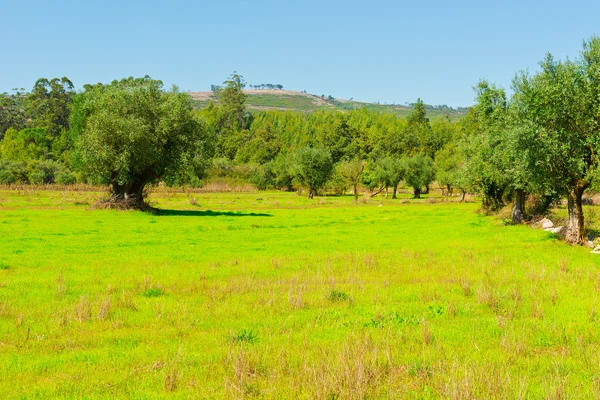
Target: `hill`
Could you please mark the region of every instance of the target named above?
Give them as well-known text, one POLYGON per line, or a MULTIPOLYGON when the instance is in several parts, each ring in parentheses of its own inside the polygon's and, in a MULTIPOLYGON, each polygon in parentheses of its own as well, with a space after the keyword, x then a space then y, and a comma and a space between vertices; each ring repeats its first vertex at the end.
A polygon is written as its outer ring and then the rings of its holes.
MULTIPOLYGON (((250 111, 271 110, 286 110, 304 112, 310 112, 320 110, 336 110, 343 111, 366 108, 370 110, 391 113, 403 117, 409 114, 412 110, 412 106, 370 103, 351 100, 339 99, 328 97, 312 95, 304 92, 288 90, 245 90, 247 97, 247 106, 250 111)), ((464 116, 466 112, 453 110, 427 109, 428 118, 434 119, 446 116, 452 120, 458 120, 464 116)), ((212 92, 189 92, 196 104, 199 108, 207 106, 211 100, 217 102, 216 95, 212 92)))

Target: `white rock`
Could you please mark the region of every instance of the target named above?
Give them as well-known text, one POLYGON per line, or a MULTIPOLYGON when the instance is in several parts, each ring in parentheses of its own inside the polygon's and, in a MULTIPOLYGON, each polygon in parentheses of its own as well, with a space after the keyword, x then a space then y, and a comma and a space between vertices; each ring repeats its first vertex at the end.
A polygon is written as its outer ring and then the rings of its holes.
POLYGON ((558 226, 560 227, 557 227, 546 229, 546 231, 553 233, 559 236, 559 237, 563 237, 566 236, 567 232, 567 227, 563 226, 558 226))
POLYGON ((541 222, 542 227, 544 230, 548 230, 554 227, 554 225, 552 221, 547 218, 544 218, 541 222))

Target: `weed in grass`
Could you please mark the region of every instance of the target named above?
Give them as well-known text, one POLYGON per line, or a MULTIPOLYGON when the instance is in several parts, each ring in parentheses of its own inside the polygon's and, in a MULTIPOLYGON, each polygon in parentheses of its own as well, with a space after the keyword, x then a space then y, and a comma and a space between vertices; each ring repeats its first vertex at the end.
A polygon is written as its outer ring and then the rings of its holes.
POLYGON ((110 319, 111 305, 111 301, 109 297, 107 295, 100 303, 98 310, 97 319, 103 321, 110 319))
POLYGON ((59 273, 56 278, 56 287, 55 294, 57 299, 59 299, 63 298, 67 291, 67 287, 62 272, 59 272, 59 273))
POLYGON ((175 365, 168 368, 167 369, 165 374, 164 385, 166 391, 169 392, 174 392, 178 386, 178 382, 179 372, 176 365, 175 365))
POLYGON ((331 302, 345 302, 352 303, 353 301, 352 297, 351 297, 346 293, 345 292, 334 289, 333 289, 327 294, 326 298, 331 302))
POLYGON ((561 258, 558 263, 559 263, 559 267, 560 271, 564 273, 568 273, 569 271, 568 260, 565 258, 561 258))
POLYGON ((81 323, 86 322, 91 316, 92 312, 91 305, 87 297, 88 296, 81 296, 73 311, 75 320, 81 323))
POLYGON ((163 295, 164 293, 163 289, 159 287, 151 287, 153 288, 149 288, 143 292, 143 296, 152 298, 153 297, 159 297, 163 295))
POLYGON ((121 294, 117 302, 117 307, 133 311, 137 311, 138 307, 135 301, 134 300, 132 293, 129 291, 122 290, 121 294))
POLYGON ((473 292, 472 288, 471 288, 468 280, 467 279, 463 279, 460 283, 463 295, 466 297, 468 297, 472 296, 473 292))
POLYGON ((7 270, 9 269, 9 265, 1 261, 0 262, 0 270, 7 270))
POLYGON ((258 337, 258 334, 252 330, 250 330, 242 329, 241 331, 234 333, 230 334, 229 339, 230 342, 237 343, 244 343, 253 344, 257 341, 258 337))
POLYGON ((447 310, 447 314, 451 317, 456 317, 457 311, 455 306, 454 303, 450 302, 452 303, 448 303, 447 310))

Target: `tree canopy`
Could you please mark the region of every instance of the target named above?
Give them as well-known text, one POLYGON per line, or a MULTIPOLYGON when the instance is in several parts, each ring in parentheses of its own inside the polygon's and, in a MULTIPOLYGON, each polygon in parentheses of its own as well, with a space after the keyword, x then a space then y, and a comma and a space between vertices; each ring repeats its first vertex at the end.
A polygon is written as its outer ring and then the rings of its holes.
POLYGON ((162 82, 146 78, 91 87, 76 97, 72 121, 73 128, 77 131, 77 150, 82 170, 89 175, 110 183, 112 200, 130 202, 137 206, 143 206, 143 190, 148 183, 167 176, 180 174, 182 170, 193 170, 197 175, 203 172, 211 153, 204 126, 193 118, 191 100, 188 95, 181 93, 175 88, 170 91, 162 91, 162 82))

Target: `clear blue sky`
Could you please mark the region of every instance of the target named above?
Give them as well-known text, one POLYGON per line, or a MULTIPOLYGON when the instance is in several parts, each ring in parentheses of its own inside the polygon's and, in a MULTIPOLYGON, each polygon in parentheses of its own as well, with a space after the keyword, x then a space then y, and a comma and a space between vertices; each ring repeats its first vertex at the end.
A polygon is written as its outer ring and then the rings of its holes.
POLYGON ((600 1, 559 2, 555 1, 352 1, 306 0, 302 1, 266 0, 244 1, 95 1, 4 1, 0 3, 2 61, 0 65, 0 93, 20 86, 30 90, 37 78, 68 76, 79 89, 86 83, 107 82, 129 76, 150 76, 164 81, 166 85, 177 84, 182 90, 205 91, 213 84, 219 84, 234 70, 242 74, 248 83, 281 83, 285 88, 372 102, 413 102, 419 96, 428 104, 469 105, 473 103, 473 87, 481 77, 508 89, 515 72, 521 69, 534 70, 547 51, 559 58, 578 56, 583 40, 600 33, 600 1))

